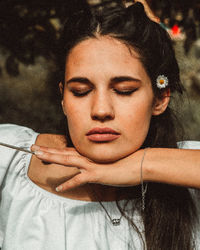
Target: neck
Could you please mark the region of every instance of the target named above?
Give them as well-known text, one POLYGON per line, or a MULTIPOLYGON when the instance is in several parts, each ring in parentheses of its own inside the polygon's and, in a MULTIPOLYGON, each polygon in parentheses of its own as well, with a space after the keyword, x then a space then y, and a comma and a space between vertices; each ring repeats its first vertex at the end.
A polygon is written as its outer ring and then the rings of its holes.
POLYGON ((86 186, 85 184, 86 193, 87 191, 88 200, 93 201, 112 201, 121 200, 132 199, 140 197, 141 193, 141 188, 140 186, 130 187, 116 187, 103 185, 97 184, 87 184, 86 186))
POLYGON ((90 200, 93 201, 114 201, 118 198, 117 197, 118 188, 104 185, 96 184, 87 184, 86 187, 87 192, 90 200))

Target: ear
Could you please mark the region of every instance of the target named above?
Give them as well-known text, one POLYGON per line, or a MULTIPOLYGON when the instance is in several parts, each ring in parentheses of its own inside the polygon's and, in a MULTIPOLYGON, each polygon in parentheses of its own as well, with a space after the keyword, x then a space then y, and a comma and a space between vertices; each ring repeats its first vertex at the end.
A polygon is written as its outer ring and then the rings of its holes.
MULTIPOLYGON (((63 87, 63 83, 61 81, 59 84, 60 95, 61 93, 62 98, 61 103, 63 109, 63 91, 64 93, 63 87)), ((64 113, 64 110, 63 111, 64 113)))
POLYGON ((63 94, 63 90, 64 92, 63 87, 63 83, 61 82, 59 82, 59 89, 62 96, 63 94))
POLYGON ((169 103, 170 99, 170 89, 168 89, 164 91, 161 98, 156 98, 154 103, 153 106, 152 111, 152 115, 156 116, 162 114, 166 109, 169 103))

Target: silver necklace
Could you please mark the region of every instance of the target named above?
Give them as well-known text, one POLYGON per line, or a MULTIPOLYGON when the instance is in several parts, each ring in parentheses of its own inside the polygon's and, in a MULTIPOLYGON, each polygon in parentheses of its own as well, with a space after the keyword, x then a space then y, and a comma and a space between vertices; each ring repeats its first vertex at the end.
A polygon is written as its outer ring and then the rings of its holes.
MULTIPOLYGON (((101 201, 98 200, 97 196, 95 191, 91 188, 91 190, 95 198, 99 203, 104 210, 109 219, 113 226, 119 226, 121 222, 121 220, 123 216, 121 213, 121 216, 118 218, 111 218, 111 217, 107 210, 101 201)), ((129 200, 127 200, 125 204, 124 209, 128 204, 129 200)))
MULTIPOLYGON (((112 219, 107 210, 101 201, 98 201, 99 203, 102 207, 106 213, 109 219, 113 225, 114 226, 119 226, 121 222, 121 220, 123 216, 122 213, 120 217, 121 218, 114 218, 112 219)), ((126 207, 129 201, 128 199, 124 207, 126 207)))

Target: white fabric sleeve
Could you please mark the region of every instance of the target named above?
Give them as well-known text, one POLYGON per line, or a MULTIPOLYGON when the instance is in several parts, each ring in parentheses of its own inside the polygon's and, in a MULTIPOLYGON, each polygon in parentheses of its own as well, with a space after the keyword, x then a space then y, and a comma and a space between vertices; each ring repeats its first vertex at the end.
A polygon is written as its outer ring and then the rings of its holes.
MULTIPOLYGON (((20 126, 9 124, 0 124, 0 142, 13 145, 15 146, 28 147, 30 146, 30 142, 31 138, 38 134, 34 132, 34 131, 28 128, 20 126)), ((0 145, 0 186, 1 186, 5 176, 11 164, 15 159, 15 157, 17 153, 17 151, 0 145)))
POLYGON ((181 141, 183 142, 178 142, 177 144, 180 149, 200 149, 200 141, 181 141))

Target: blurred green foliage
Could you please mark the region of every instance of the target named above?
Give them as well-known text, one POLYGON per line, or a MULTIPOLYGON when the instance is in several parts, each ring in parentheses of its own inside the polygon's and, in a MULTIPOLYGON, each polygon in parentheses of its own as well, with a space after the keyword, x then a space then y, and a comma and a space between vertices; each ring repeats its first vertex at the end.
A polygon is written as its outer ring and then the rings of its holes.
POLYGON ((0 46, 7 51, 9 51, 9 55, 6 61, 5 67, 6 67, 8 73, 15 76, 19 73, 18 66, 18 61, 19 61, 25 64, 33 64, 36 57, 38 56, 42 56, 48 59, 54 57, 59 39, 59 35, 66 18, 69 14, 69 13, 83 8, 87 3, 83 0, 42 0, 0 0, 0 46))
MULTIPOLYGON (((53 0, 49 1, 45 0, 0 0, 0 47, 5 49, 9 54, 5 63, 5 66, 9 74, 15 76, 19 74, 18 61, 19 61, 25 64, 34 64, 34 61, 37 56, 42 56, 48 59, 50 58, 54 58, 56 54, 56 50, 59 40, 61 30, 67 16, 71 13, 86 7, 87 1, 85 0, 53 0)), ((182 25, 185 26, 188 15, 189 8, 194 8, 194 20, 200 21, 200 0, 154 0, 148 1, 152 7, 160 16, 162 21, 166 17, 170 18, 171 25, 176 22, 175 12, 180 11, 183 13, 182 25)), ((113 2, 120 2, 120 0, 111 1, 107 0, 100 0, 98 1, 88 1, 90 2, 104 3, 113 2)))

